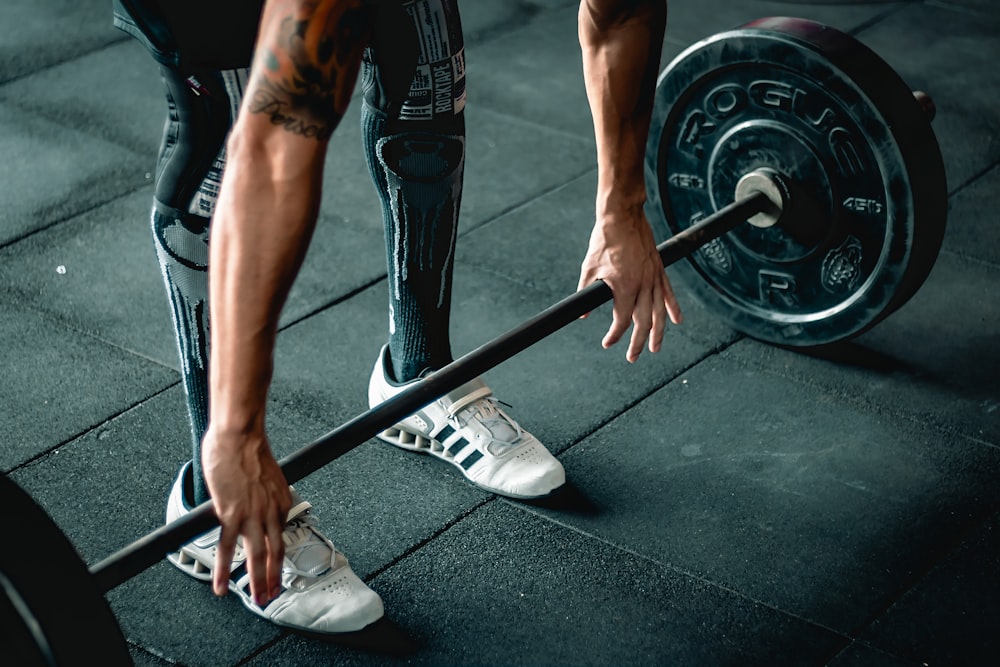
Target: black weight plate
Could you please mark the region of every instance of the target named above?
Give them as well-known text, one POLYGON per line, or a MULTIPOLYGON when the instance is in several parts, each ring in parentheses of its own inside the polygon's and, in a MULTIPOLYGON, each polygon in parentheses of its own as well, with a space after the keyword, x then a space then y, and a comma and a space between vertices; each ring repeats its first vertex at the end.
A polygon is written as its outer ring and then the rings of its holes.
POLYGON ((41 665, 62 667, 98 665, 102 667, 132 665, 126 642, 108 604, 72 544, 40 506, 7 476, 0 475, 0 503, 4 507, 5 541, 0 553, 0 612, 3 658, 15 660, 10 664, 41 665))
POLYGON ((758 339, 787 347, 819 346, 850 338, 870 328, 908 300, 927 277, 941 246, 946 216, 947 191, 941 154, 928 119, 908 87, 882 59, 852 37, 809 20, 767 18, 699 42, 679 55, 660 76, 645 163, 650 219, 659 236, 665 239, 733 201, 736 184, 746 172, 765 167, 776 171, 792 184, 792 199, 778 226, 765 229, 744 225, 708 245, 677 266, 678 276, 708 308, 736 329, 758 339))

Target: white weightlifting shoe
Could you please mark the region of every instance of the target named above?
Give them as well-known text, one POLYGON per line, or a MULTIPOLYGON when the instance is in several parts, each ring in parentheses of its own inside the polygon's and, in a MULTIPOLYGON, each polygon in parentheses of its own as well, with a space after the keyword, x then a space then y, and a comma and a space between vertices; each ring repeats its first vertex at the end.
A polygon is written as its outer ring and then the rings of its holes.
MULTIPOLYGON (((293 504, 283 536, 286 550, 282 576, 282 593, 262 607, 253 602, 245 554, 238 543, 232 564, 229 587, 251 612, 282 627, 310 634, 331 634, 358 631, 382 617, 384 610, 380 597, 363 583, 351 569, 347 559, 319 531, 309 513, 311 505, 303 500, 292 490, 293 504)), ((179 552, 168 555, 168 560, 190 576, 203 581, 211 581, 220 531, 216 529, 181 547, 179 552)), ((169 496, 166 517, 169 522, 189 512, 190 508, 183 498, 191 498, 190 462, 182 468, 169 496)))
MULTIPOLYGON (((455 465, 471 483, 487 491, 518 499, 536 499, 551 495, 565 484, 565 472, 562 465, 534 436, 523 429, 504 411, 488 386, 477 378, 450 392, 399 423, 379 434, 380 439, 403 449, 430 454, 455 465)), ((373 407, 403 391, 419 379, 403 384, 396 384, 389 380, 387 347, 383 347, 369 382, 369 406, 373 407)))

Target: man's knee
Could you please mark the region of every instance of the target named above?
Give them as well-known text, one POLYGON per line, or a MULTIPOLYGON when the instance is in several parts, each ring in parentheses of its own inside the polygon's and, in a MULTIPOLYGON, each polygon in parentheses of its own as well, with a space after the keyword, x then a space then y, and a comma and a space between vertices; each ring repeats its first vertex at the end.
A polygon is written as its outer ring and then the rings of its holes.
MULTIPOLYGON (((211 176, 213 169, 219 171, 217 163, 220 158, 237 106, 223 72, 185 73, 163 67, 162 73, 168 101, 168 116, 161 145, 155 185, 156 199, 168 207, 188 211, 208 179, 217 180, 219 175, 211 176)), ((210 216, 212 210, 196 210, 189 212, 210 216)), ((209 190, 216 189, 216 185, 209 185, 209 190)))

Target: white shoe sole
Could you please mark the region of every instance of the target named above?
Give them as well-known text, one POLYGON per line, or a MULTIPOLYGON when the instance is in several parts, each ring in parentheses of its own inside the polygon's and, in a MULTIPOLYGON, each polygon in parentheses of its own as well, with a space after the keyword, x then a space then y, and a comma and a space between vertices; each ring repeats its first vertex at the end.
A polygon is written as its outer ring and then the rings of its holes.
POLYGON ((439 441, 419 433, 393 426, 379 433, 377 437, 384 442, 408 451, 423 454, 427 454, 451 464, 460 471, 466 482, 475 487, 495 494, 519 500, 540 500, 554 496, 564 487, 565 483, 555 487, 546 493, 538 494, 521 495, 474 481, 467 476, 460 462, 455 459, 439 441))
POLYGON ((179 569, 190 576, 201 581, 210 582, 212 579, 212 573, 210 568, 193 556, 182 549, 178 551, 167 555, 167 560, 179 569))

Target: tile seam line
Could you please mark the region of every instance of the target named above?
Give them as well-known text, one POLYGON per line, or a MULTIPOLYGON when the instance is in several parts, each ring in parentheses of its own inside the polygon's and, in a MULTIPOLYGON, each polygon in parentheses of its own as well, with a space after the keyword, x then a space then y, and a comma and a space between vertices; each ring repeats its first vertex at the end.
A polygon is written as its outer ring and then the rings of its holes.
MULTIPOLYGON (((4 241, 0 241, 0 251, 3 251, 37 234, 45 232, 115 202, 126 198, 146 188, 152 188, 151 184, 147 183, 122 192, 83 208, 79 209, 50 221, 37 228, 29 230, 17 236, 4 241)), ((27 217, 38 213, 29 213, 27 217)))
POLYGON ((363 293, 387 279, 387 273, 383 273, 366 282, 317 306, 279 326, 278 332, 283 333, 305 322, 310 319, 336 307, 363 293))
POLYGON ((757 599, 725 584, 712 580, 673 564, 643 554, 633 549, 544 514, 526 504, 520 504, 501 498, 497 499, 508 505, 616 550, 623 551, 638 559, 672 571, 771 610, 783 616, 797 620, 829 632, 845 640, 845 649, 852 642, 858 642, 882 652, 887 652, 882 648, 872 645, 862 639, 862 633, 870 628, 921 582, 927 578, 960 549, 967 539, 988 524, 1000 511, 1000 502, 994 503, 987 513, 987 518, 980 522, 969 522, 942 553, 940 558, 901 583, 895 590, 889 591, 883 604, 876 607, 874 612, 846 633, 800 615, 779 608, 768 602, 757 599))
MULTIPOLYGON (((37 228, 29 230, 19 235, 0 242, 0 252, 37 234, 41 233, 105 206, 133 195, 147 188, 153 187, 151 183, 144 183, 114 195, 81 209, 52 220, 37 228)), ((483 227, 487 226, 508 215, 583 178, 597 169, 594 165, 588 165, 579 172, 570 176, 565 180, 541 191, 528 199, 506 207, 488 216, 459 234, 459 238, 464 237, 483 227)), ((134 148, 122 145, 118 146, 135 153, 134 148)), ((387 274, 382 274, 380 278, 385 278, 387 274)), ((296 323, 302 318, 296 318, 296 323)), ((374 280, 371 285, 378 281, 374 280)))
MULTIPOLYGON (((144 360, 160 368, 179 373, 179 369, 163 362, 140 351, 131 348, 79 327, 78 324, 61 318, 50 312, 40 309, 29 303, 22 303, 16 300, 11 304, 22 307, 43 318, 52 325, 59 327, 62 332, 79 335, 106 346, 124 353, 129 356, 144 360)), ((0 304, 9 303, 0 298, 0 304)))
POLYGON ((681 367, 660 383, 656 383, 646 392, 626 404, 619 410, 599 422, 558 451, 558 455, 561 456, 613 422, 621 418, 641 403, 650 397, 712 357, 718 357, 742 340, 744 336, 740 335, 732 340, 722 342, 710 348, 691 362, 681 367))
POLYGON ((519 211, 546 197, 562 190, 596 172, 597 166, 589 164, 578 172, 569 176, 565 180, 547 187, 529 198, 511 205, 485 218, 473 227, 467 230, 462 236, 467 235, 484 228, 515 212, 519 211))
POLYGON ((948 197, 949 201, 955 198, 961 193, 972 186, 995 170, 1000 169, 1000 159, 997 159, 969 177, 958 185, 948 193, 948 197))
POLYGON ((854 27, 846 31, 850 35, 856 38, 860 38, 860 33, 871 28, 880 23, 894 14, 911 8, 915 4, 911 2, 901 2, 896 5, 890 7, 878 13, 873 17, 863 21, 854 27))
POLYGON ((525 512, 532 514, 541 519, 577 534, 591 541, 597 542, 617 551, 623 552, 639 560, 673 572, 684 577, 701 583, 711 588, 722 591, 753 604, 770 610, 782 616, 793 619, 823 630, 848 642, 855 640, 853 636, 802 616, 780 608, 771 603, 756 598, 726 584, 713 580, 672 563, 663 561, 643 554, 630 547, 615 542, 603 537, 582 530, 561 520, 544 515, 528 506, 523 506, 501 499, 500 500, 525 512))
MULTIPOLYGON (((912 2, 903 2, 887 9, 876 16, 863 22, 847 32, 852 36, 860 39, 860 33, 873 27, 893 15, 911 9, 917 5, 928 7, 932 7, 946 11, 952 11, 969 15, 984 16, 989 16, 988 13, 962 7, 934 0, 924 0, 918 3, 912 2)), ((971 176, 948 192, 947 197, 950 200, 1000 165, 1000 160, 996 160, 971 176)))
POLYGON ((926 6, 973 16, 990 17, 995 16, 992 13, 975 8, 965 7, 947 2, 943 2, 940 0, 926 0, 920 4, 924 4, 926 6))
POLYGON ((947 426, 930 418, 922 418, 919 414, 906 412, 899 410, 894 410, 886 404, 875 403, 849 397, 838 393, 830 387, 795 375, 786 375, 773 369, 764 363, 749 362, 738 357, 729 357, 736 363, 742 366, 756 369, 762 372, 812 389, 843 405, 898 421, 912 423, 942 435, 958 437, 972 444, 998 448, 1000 444, 987 440, 981 439, 947 426))
POLYGON ((995 270, 1000 268, 1000 263, 987 259, 973 255, 961 250, 956 250, 942 247, 940 254, 949 256, 953 258, 958 259, 975 264, 985 269, 995 270))
POLYGON ((145 644, 137 640, 126 637, 126 643, 130 650, 134 650, 140 652, 144 655, 149 656, 155 659, 157 663, 162 663, 171 667, 188 667, 188 666, 174 660, 169 659, 164 655, 157 651, 147 643, 145 644))
MULTIPOLYGON (((913 3, 904 1, 895 6, 883 10, 874 16, 859 23, 853 27, 841 30, 856 38, 859 33, 877 24, 895 13, 909 8, 913 3)), ((670 34, 670 22, 668 16, 667 31, 663 42, 679 47, 683 50, 697 43, 703 39, 707 39, 721 33, 740 29, 744 24, 736 25, 697 37, 691 42, 670 34)), ((751 20, 752 21, 771 16, 789 16, 788 12, 777 11, 769 14, 762 14, 751 20)), ((671 63, 669 61, 664 64, 664 69, 671 63)), ((787 5, 796 4, 791 2, 783 2, 787 5)), ((663 72, 662 68, 659 73, 663 72)))
MULTIPOLYGON (((233 663, 233 667, 242 667, 251 663, 268 651, 274 648, 287 639, 293 638, 297 636, 295 633, 279 626, 280 633, 273 638, 250 652, 233 663)), ((188 667, 186 666, 181 666, 178 662, 177 667, 188 667)))
MULTIPOLYGON (((55 68, 68 63, 94 54, 132 39, 127 35, 123 34, 120 36, 116 36, 108 41, 95 47, 75 53, 72 55, 48 64, 44 66, 12 77, 8 79, 0 80, 0 88, 7 84, 16 82, 55 68)), ((111 16, 109 12, 109 26, 111 16)))
POLYGON ((383 574, 411 557, 435 540, 448 532, 484 507, 498 500, 499 496, 494 495, 482 498, 469 507, 461 511, 425 537, 420 539, 397 555, 392 557, 383 564, 375 568, 362 578, 366 583, 370 583, 383 574))
POLYGON ((466 47, 470 45, 475 46, 482 44, 487 44, 494 40, 501 39, 508 34, 516 31, 534 23, 547 13, 558 10, 546 9, 539 6, 524 2, 517 2, 516 6, 526 15, 508 17, 497 24, 480 29, 477 33, 474 33, 464 40, 466 47))
POLYGON ((19 463, 3 473, 8 476, 12 473, 28 469, 60 448, 67 447, 72 443, 100 429, 110 423, 139 408, 149 401, 156 398, 180 384, 178 380, 150 394, 103 419, 103 420, 68 437, 56 444, 19 463))
POLYGON ((868 618, 864 620, 851 630, 852 636, 860 637, 861 633, 870 629, 889 612, 913 590, 956 556, 971 537, 989 527, 990 523, 995 520, 1000 509, 1000 500, 990 505, 983 520, 965 522, 962 529, 955 534, 953 538, 946 543, 946 548, 935 550, 938 558, 910 576, 905 578, 894 590, 887 591, 883 604, 876 608, 868 618))
POLYGON ((148 355, 144 353, 126 346, 104 338, 95 334, 84 331, 71 327, 67 327, 70 331, 74 331, 107 346, 120 351, 130 356, 146 361, 159 367, 180 374, 180 370, 148 355))
MULTIPOLYGON (((507 120, 515 124, 555 134, 561 137, 573 140, 578 143, 596 149, 596 141, 591 134, 581 135, 577 132, 558 127, 496 108, 488 104, 480 104, 474 101, 468 104, 466 108, 475 113, 483 113, 507 120)), ((477 142, 480 135, 473 136, 473 142, 477 142)))

